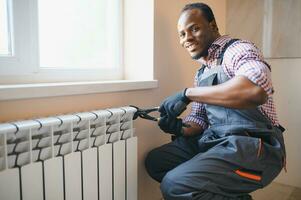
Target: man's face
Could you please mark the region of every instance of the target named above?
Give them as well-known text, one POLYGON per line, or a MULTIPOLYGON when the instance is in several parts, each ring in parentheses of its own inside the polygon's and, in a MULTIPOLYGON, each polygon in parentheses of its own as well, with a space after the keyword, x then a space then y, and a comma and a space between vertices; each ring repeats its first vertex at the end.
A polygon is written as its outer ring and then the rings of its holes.
MULTIPOLYGON (((214 38, 216 31, 215 27, 210 24, 202 14, 201 10, 196 9, 192 9, 183 12, 180 17, 178 23, 178 31, 179 35, 180 43, 188 52, 192 58, 196 60, 200 58, 208 55, 208 49, 211 44, 215 38, 214 38)), ((216 25, 214 21, 214 25, 216 25)))

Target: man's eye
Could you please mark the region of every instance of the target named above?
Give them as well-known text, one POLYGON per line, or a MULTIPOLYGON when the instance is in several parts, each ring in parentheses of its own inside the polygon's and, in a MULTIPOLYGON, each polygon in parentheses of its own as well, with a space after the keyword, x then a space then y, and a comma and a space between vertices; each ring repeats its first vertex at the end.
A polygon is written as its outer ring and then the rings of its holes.
POLYGON ((194 32, 196 32, 200 29, 197 27, 193 27, 192 30, 194 32))
POLYGON ((180 36, 178 37, 182 38, 186 35, 183 33, 182 33, 178 35, 180 36))

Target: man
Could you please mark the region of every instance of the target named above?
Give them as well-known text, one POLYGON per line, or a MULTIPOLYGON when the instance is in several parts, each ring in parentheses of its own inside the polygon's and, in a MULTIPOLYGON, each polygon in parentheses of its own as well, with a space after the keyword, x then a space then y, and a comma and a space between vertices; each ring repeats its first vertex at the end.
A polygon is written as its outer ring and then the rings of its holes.
POLYGON ((194 60, 198 60, 202 65, 195 76, 195 88, 188 88, 167 98, 160 107, 161 118, 159 122, 160 128, 165 132, 176 135, 176 139, 170 143, 152 150, 148 155, 145 161, 146 168, 151 177, 161 183, 161 190, 165 200, 184 200, 195 199, 200 200, 251 199, 250 192, 263 187, 270 183, 279 173, 283 167, 285 159, 285 152, 282 134, 283 130, 278 121, 272 96, 273 92, 269 65, 263 59, 259 51, 252 43, 242 40, 235 40, 229 37, 220 35, 211 9, 206 4, 200 3, 185 5, 178 21, 178 30, 180 42, 194 60), (192 109, 190 114, 185 118, 184 122, 178 117, 192 101, 192 109))

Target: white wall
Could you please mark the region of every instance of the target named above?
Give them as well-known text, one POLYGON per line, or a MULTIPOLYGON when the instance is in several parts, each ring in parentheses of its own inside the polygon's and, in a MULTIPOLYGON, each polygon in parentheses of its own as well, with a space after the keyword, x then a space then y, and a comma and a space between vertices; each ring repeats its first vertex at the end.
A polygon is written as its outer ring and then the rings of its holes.
POLYGON ((287 129, 284 133, 287 155, 287 167, 288 171, 286 174, 283 170, 280 176, 275 180, 278 182, 294 186, 301 187, 301 175, 300 171, 301 167, 301 80, 299 76, 301 73, 301 59, 269 59, 268 61, 272 67, 272 75, 275 92, 275 101, 278 114, 281 124, 287 129))

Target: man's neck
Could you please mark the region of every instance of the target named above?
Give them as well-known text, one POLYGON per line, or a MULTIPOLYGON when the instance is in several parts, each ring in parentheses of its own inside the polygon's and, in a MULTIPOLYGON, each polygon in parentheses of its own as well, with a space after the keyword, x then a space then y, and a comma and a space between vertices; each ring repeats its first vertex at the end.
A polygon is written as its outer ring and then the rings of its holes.
MULTIPOLYGON (((199 62, 202 64, 206 64, 208 60, 209 54, 205 56, 204 56, 197 60, 199 62)), ((214 42, 215 41, 220 37, 221 37, 220 33, 218 31, 212 38, 211 43, 208 49, 209 49, 214 42)))

